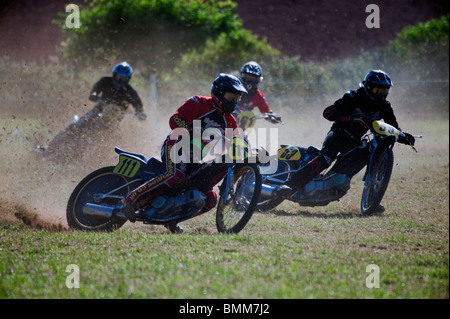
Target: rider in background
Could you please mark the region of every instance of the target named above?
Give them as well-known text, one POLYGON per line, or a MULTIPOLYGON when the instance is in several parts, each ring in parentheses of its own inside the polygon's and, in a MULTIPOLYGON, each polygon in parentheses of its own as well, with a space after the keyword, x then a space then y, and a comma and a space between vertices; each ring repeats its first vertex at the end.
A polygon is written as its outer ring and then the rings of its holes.
POLYGON ((191 140, 190 159, 187 163, 180 161, 173 161, 173 157, 182 155, 171 150, 179 140, 173 139, 176 134, 171 138, 172 132, 166 139, 161 150, 161 158, 165 167, 165 173, 152 179, 129 193, 123 201, 125 214, 132 223, 136 220, 135 211, 145 206, 145 204, 158 195, 172 192, 181 188, 187 181, 195 176, 197 180, 201 180, 205 182, 195 186, 206 195, 206 204, 203 209, 203 213, 213 208, 217 203, 217 196, 212 189, 226 173, 226 166, 218 164, 215 165, 196 163, 193 154, 193 147, 203 148, 208 142, 195 140, 192 137, 203 135, 195 135, 197 130, 202 131, 209 128, 214 128, 220 130, 221 134, 225 136, 225 129, 229 128, 235 130, 237 126, 236 120, 231 113, 235 110, 236 104, 243 94, 247 92, 239 79, 232 75, 226 74, 220 74, 212 84, 210 97, 196 95, 189 98, 175 112, 170 118, 169 123, 172 130, 182 128, 189 132, 191 140), (199 128, 194 126, 194 119, 200 122, 199 128))
MULTIPOLYGON (((131 66, 127 62, 123 62, 116 65, 113 70, 112 77, 108 76, 102 77, 94 86, 89 96, 89 100, 96 102, 100 99, 107 103, 111 103, 120 106, 122 110, 126 110, 131 103, 135 111, 135 115, 140 119, 145 120, 147 117, 144 111, 142 102, 137 92, 129 83, 133 73, 131 66)), ((102 113, 103 107, 102 103, 97 103, 94 108, 102 113)))
MULTIPOLYGON (((349 91, 332 105, 326 108, 323 113, 324 118, 330 121, 334 122, 323 143, 320 155, 311 160, 305 167, 295 173, 291 180, 286 183, 294 191, 301 189, 310 181, 331 165, 339 153, 343 154, 360 145, 362 137, 365 135, 369 128, 368 123, 374 120, 383 120, 401 131, 398 124, 391 105, 386 99, 393 84, 390 78, 384 71, 378 70, 372 70, 366 76, 358 89, 349 91)), ((414 145, 415 139, 411 134, 403 132, 406 136, 406 140, 399 140, 399 142, 414 145)), ((384 211, 384 207, 380 204, 379 211, 384 211)))
POLYGON ((238 108, 234 114, 236 118, 237 114, 244 111, 251 111, 257 106, 262 115, 267 113, 273 116, 266 119, 274 124, 281 123, 281 117, 276 115, 271 109, 267 103, 265 99, 264 94, 259 90, 258 85, 263 79, 261 66, 257 63, 253 61, 249 61, 243 65, 240 71, 240 79, 242 83, 245 87, 248 93, 243 95, 242 98, 238 104, 238 108))

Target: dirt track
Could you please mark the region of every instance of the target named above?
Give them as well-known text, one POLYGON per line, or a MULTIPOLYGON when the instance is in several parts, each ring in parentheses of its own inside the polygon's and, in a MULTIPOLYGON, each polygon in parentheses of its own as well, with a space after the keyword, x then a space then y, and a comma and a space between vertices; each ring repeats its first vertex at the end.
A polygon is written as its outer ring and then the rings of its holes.
MULTIPOLYGON (((368 31, 360 22, 365 20, 366 15, 364 6, 348 4, 360 2, 353 0, 345 0, 337 2, 319 1, 277 1, 270 0, 258 1, 258 6, 252 6, 250 1, 239 0, 238 12, 244 20, 244 26, 265 37, 276 47, 289 55, 300 55, 303 59, 320 60, 329 57, 340 57, 359 52, 360 48, 367 49, 384 43, 405 25, 441 15, 443 11, 441 1, 404 0, 396 1, 394 6, 385 4, 393 1, 378 1, 381 8, 381 29, 368 31)), ((20 118, 13 112, 0 118, 0 157, 7 160, 2 166, 2 182, 0 186, 0 195, 9 197, 11 201, 0 203, 0 211, 12 218, 18 218, 34 227, 59 228, 65 223, 64 214, 67 197, 80 179, 103 163, 114 165, 116 160, 112 147, 118 141, 111 141, 92 150, 85 160, 75 161, 63 164, 43 161, 39 155, 30 151, 36 146, 37 136, 52 137, 73 114, 56 117, 47 117, 44 110, 37 109, 36 113, 43 118, 20 118), (47 225, 36 216, 37 212, 50 218, 47 225), (56 131, 51 133, 48 127, 53 127, 56 131), (14 217, 14 211, 20 213, 14 217)), ((50 0, 37 6, 36 2, 28 0, 2 1, 0 8, 0 56, 6 54, 18 61, 57 61, 56 47, 62 39, 57 26, 50 23, 58 11, 63 11, 65 0, 50 0)), ((154 117, 153 127, 142 123, 137 124, 130 113, 121 124, 127 133, 118 144, 124 148, 150 155, 158 154, 160 143, 168 132, 167 113, 154 117), (140 140, 133 138, 138 134, 144 137, 140 140)), ((302 136, 302 141, 318 145, 328 128, 320 118, 314 128, 314 136, 302 136)), ((297 143, 286 138, 294 127, 286 125, 283 129, 283 141, 297 143)), ((309 125, 317 120, 310 118, 309 125)))

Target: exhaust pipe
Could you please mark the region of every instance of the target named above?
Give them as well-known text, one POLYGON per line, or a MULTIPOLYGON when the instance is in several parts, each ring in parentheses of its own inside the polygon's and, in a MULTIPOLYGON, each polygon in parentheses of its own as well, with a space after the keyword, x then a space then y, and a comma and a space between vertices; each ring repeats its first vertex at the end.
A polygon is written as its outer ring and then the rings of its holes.
POLYGON ((275 192, 280 188, 278 187, 265 184, 262 184, 261 195, 259 195, 263 198, 268 199, 275 197, 275 192))
POLYGON ((100 205, 89 203, 88 203, 83 206, 82 211, 85 216, 93 217, 99 219, 110 219, 115 218, 123 220, 128 220, 126 216, 121 212, 118 206, 110 206, 100 205))
MULTIPOLYGON (((275 192, 280 188, 276 186, 266 185, 268 184, 262 184, 261 192, 260 197, 264 199, 269 199, 275 196, 275 192)), ((249 188, 249 192, 253 193, 254 189, 254 183, 252 183, 249 188)))

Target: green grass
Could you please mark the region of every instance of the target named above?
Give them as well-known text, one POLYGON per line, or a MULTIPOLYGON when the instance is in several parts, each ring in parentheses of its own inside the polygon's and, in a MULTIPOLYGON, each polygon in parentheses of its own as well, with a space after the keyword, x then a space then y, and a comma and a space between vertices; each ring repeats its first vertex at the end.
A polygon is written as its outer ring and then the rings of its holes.
POLYGON ((209 229, 190 234, 174 235, 142 226, 127 226, 113 233, 88 233, 73 231, 40 230, 12 222, 2 222, 0 240, 0 297, 5 298, 448 298, 448 227, 428 226, 390 216, 366 218, 355 216, 351 218, 330 217, 281 216, 257 213, 242 234, 227 236, 215 234, 213 216, 200 217, 197 225, 208 225, 209 229), (364 283, 368 275, 365 270, 370 263, 380 266, 380 289, 368 289, 364 283), (66 267, 74 263, 80 268, 80 289, 70 289, 65 286, 67 276, 66 267))
MULTIPOLYGON (((349 193, 339 201, 324 207, 308 208, 287 201, 268 213, 256 213, 239 235, 227 236, 217 234, 213 212, 186 222, 187 233, 179 235, 170 234, 162 226, 150 226, 126 223, 119 231, 108 233, 89 233, 65 230, 64 208, 71 191, 79 180, 95 167, 85 166, 89 162, 63 164, 43 161, 31 151, 34 141, 31 136, 37 125, 30 125, 34 120, 4 119, 2 123, 2 157, 7 164, 2 172, 0 204, 0 298, 233 298, 396 298, 449 298, 449 248, 448 119, 435 119, 422 126, 420 121, 407 123, 428 139, 417 141, 418 154, 402 145, 395 146, 395 170, 383 202, 387 209, 382 216, 362 217, 359 210, 362 183, 359 175, 354 178, 349 193), (366 266, 376 264, 380 271, 380 288, 366 288, 366 266), (66 266, 76 264, 80 272, 80 288, 66 288, 66 266), (19 133, 11 134, 18 127, 19 133)), ((114 164, 114 154, 102 158, 106 165, 114 164)))

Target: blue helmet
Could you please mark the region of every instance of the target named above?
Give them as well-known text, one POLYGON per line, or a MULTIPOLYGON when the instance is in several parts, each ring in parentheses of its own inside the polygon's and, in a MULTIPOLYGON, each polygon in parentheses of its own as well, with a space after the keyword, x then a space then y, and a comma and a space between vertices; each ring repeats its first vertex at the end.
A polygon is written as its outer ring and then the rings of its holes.
POLYGON ((133 71, 130 65, 126 62, 123 62, 116 65, 113 70, 113 80, 114 84, 120 87, 128 83, 132 77, 133 71))
POLYGON ((258 84, 262 81, 263 77, 262 76, 262 70, 261 66, 257 63, 253 61, 252 61, 245 63, 242 67, 240 71, 240 79, 243 84, 251 96, 255 93, 258 88, 258 84))
POLYGON ((251 61, 246 63, 242 66, 242 67, 240 71, 241 77, 241 79, 244 74, 249 74, 254 75, 260 78, 262 78, 262 70, 261 66, 257 63, 253 61, 251 61))
POLYGON ((362 83, 366 94, 373 100, 378 102, 386 100, 386 99, 391 87, 393 86, 393 83, 388 75, 384 71, 380 70, 371 70, 365 77, 362 83))
POLYGON ((229 92, 241 95, 247 93, 247 91, 238 78, 230 74, 221 73, 214 81, 211 88, 211 95, 213 99, 215 106, 223 112, 227 114, 231 114, 235 110, 237 101, 228 101, 224 99, 225 93, 229 92))

